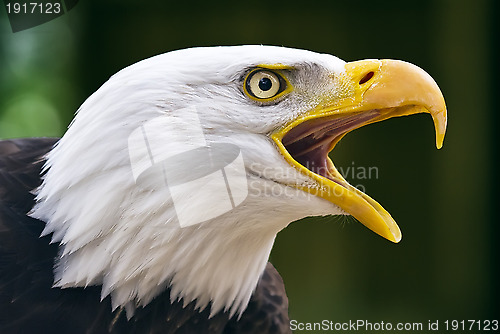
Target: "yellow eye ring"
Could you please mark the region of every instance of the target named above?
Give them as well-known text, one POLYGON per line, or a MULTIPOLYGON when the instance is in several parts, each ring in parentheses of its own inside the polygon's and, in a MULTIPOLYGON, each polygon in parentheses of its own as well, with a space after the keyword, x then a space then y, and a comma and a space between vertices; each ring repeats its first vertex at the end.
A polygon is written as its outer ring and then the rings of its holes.
POLYGON ((281 95, 284 91, 288 90, 288 82, 279 74, 273 71, 262 69, 256 69, 248 74, 245 80, 244 89, 246 94, 253 99, 259 101, 271 101, 281 95))

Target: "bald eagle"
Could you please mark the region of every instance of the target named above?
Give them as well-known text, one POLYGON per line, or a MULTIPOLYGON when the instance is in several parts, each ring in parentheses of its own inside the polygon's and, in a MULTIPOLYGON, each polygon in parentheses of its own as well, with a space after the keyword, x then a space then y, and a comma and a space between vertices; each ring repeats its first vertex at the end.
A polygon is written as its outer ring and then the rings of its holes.
POLYGON ((277 233, 291 222, 307 216, 352 215, 369 229, 393 242, 399 242, 402 234, 390 214, 374 200, 347 182, 327 155, 345 134, 364 125, 394 117, 426 112, 433 117, 438 148, 442 146, 448 117, 443 97, 433 78, 417 66, 396 60, 366 60, 347 63, 331 55, 274 46, 238 46, 185 49, 155 56, 132 65, 115 74, 82 104, 69 128, 61 139, 44 138, 0 141, 0 329, 1 333, 289 333, 288 302, 281 277, 268 260, 277 233))

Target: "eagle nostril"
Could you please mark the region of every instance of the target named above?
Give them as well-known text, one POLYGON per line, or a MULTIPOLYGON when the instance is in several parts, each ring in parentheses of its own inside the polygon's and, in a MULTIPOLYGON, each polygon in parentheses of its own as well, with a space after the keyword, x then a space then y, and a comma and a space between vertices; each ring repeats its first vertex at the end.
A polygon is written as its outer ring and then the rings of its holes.
POLYGON ((359 81, 359 85, 361 85, 367 82, 374 76, 374 72, 372 71, 369 72, 359 81))

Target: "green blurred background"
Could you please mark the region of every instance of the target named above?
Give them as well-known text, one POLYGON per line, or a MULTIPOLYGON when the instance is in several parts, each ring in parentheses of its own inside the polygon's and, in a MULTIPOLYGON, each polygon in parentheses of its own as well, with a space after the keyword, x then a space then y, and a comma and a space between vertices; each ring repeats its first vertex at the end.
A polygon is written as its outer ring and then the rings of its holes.
POLYGON ((355 185, 360 185, 389 211, 399 224, 404 236, 400 244, 395 245, 377 236, 352 219, 310 218, 292 224, 278 235, 271 259, 284 279, 290 301, 290 317, 301 322, 364 320, 375 322, 426 322, 430 320, 499 319, 499 259, 496 185, 498 126, 498 44, 500 40, 496 26, 498 0, 382 1, 296 1, 278 2, 152 1, 148 2, 83 0, 69 13, 48 23, 22 32, 12 33, 4 7, 0 10, 0 138, 32 136, 61 136, 81 103, 116 71, 139 60, 167 51, 194 46, 265 44, 302 48, 333 54, 347 61, 368 58, 392 58, 405 60, 423 67, 438 82, 447 102, 449 114, 448 130, 443 150, 435 150, 432 120, 427 114, 395 119, 358 130, 346 137, 335 150, 333 159, 338 167, 376 167, 379 177, 364 178, 350 173, 346 177, 355 185))

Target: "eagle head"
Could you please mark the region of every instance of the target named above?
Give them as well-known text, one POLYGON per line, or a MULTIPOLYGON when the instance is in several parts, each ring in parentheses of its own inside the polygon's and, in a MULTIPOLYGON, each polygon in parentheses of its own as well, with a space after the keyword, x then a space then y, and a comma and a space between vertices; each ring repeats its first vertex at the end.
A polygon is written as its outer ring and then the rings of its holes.
POLYGON ((125 307, 130 317, 136 307, 145 305, 169 287, 172 300, 195 301, 199 310, 210 306, 212 314, 222 310, 235 314, 244 311, 267 262, 276 234, 291 222, 307 216, 328 215, 352 215, 368 228, 394 242, 400 242, 401 233, 393 218, 374 200, 348 183, 336 168, 328 154, 346 133, 361 126, 394 117, 424 112, 430 113, 435 125, 437 147, 441 147, 445 133, 447 116, 443 97, 434 80, 423 70, 406 62, 390 60, 366 60, 347 63, 331 55, 273 46, 236 46, 186 49, 155 56, 132 65, 114 75, 83 103, 66 133, 46 158, 43 180, 31 216, 45 221, 44 235, 52 234, 52 241, 60 244, 54 271, 54 287, 64 288, 102 285, 102 299, 111 294, 113 308, 125 307))

